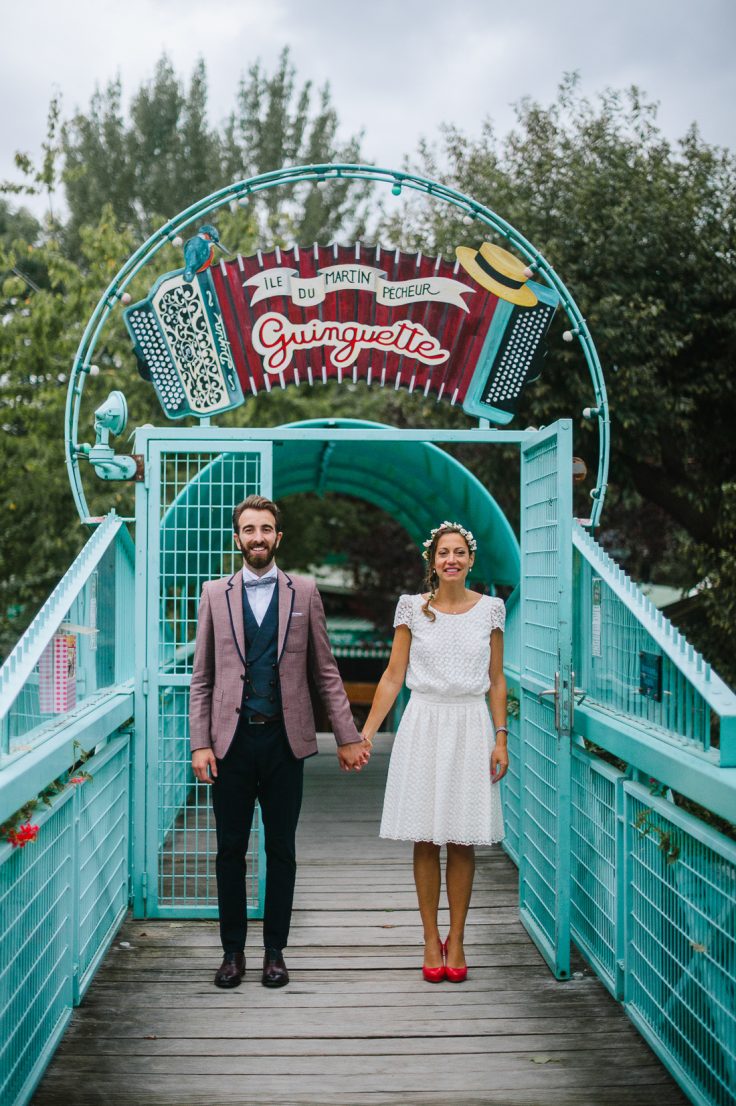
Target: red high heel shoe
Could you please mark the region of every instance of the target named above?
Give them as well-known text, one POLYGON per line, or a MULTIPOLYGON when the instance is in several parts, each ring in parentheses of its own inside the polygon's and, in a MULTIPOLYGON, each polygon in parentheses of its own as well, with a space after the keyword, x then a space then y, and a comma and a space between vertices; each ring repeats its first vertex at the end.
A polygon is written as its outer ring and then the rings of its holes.
POLYGON ((448 939, 442 945, 443 958, 445 961, 445 976, 450 982, 459 983, 464 982, 467 978, 467 974, 468 970, 466 966, 458 968, 454 968, 446 964, 448 939))
POLYGON ((444 962, 445 954, 445 945, 441 944, 441 949, 443 960, 443 964, 438 967, 429 967, 423 964, 422 971, 424 980, 431 983, 438 983, 443 981, 446 977, 446 970, 444 962))

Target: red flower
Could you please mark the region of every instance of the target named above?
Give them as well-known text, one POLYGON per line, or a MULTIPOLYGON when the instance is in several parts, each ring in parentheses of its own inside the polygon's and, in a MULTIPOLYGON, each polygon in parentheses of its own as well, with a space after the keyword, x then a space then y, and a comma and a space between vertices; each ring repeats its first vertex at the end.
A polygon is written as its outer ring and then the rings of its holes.
POLYGON ((82 775, 70 778, 68 782, 73 785, 81 785, 89 779, 89 776, 82 775))
POLYGON ((15 830, 10 830, 7 835, 7 839, 13 847, 23 848, 27 844, 35 840, 39 832, 39 826, 28 822, 21 825, 15 830))

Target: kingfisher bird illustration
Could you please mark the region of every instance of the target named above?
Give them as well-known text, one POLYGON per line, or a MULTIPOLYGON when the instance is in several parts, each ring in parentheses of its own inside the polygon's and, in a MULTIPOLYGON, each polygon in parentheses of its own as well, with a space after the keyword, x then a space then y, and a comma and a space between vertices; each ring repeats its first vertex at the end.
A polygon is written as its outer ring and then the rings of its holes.
POLYGON ((232 252, 220 243, 219 235, 215 227, 209 224, 205 224, 199 228, 196 235, 185 242, 183 247, 184 255, 184 279, 188 282, 192 281, 195 273, 203 271, 213 264, 216 246, 228 255, 232 252))

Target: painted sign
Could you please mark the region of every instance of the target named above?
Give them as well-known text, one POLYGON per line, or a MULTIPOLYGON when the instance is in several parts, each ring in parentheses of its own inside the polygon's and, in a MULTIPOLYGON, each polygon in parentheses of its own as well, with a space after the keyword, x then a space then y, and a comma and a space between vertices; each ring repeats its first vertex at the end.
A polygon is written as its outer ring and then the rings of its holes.
POLYGON ((593 657, 601 657, 602 655, 602 579, 599 577, 593 577, 591 582, 592 596, 591 653, 593 657))
POLYGON ((504 424, 512 419, 521 389, 540 374, 543 341, 558 302, 556 292, 529 279, 531 274, 513 254, 487 242, 477 247, 458 247, 455 260, 360 245, 281 249, 205 266, 187 280, 184 270, 162 276, 147 299, 126 309, 125 316, 142 375, 152 382, 168 417, 207 416, 241 405, 245 396, 280 386, 349 381, 416 391, 463 406, 466 411, 504 424))
POLYGON ((77 648, 77 639, 74 633, 59 630, 53 637, 39 659, 39 709, 42 714, 64 713, 76 706, 77 648))
POLYGON ((641 695, 659 702, 662 700, 662 655, 645 651, 641 651, 639 655, 640 663, 640 683, 639 690, 641 695))

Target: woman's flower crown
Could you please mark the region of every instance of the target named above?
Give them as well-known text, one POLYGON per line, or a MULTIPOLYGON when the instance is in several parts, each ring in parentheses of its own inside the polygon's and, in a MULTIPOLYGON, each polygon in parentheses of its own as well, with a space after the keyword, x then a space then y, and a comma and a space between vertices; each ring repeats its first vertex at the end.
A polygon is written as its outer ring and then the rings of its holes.
POLYGON ((443 521, 439 526, 431 530, 429 539, 423 542, 424 549, 422 555, 423 559, 429 561, 429 550, 437 534, 443 531, 447 530, 461 534, 467 542, 470 552, 475 553, 477 549, 477 541, 471 532, 458 523, 447 521, 443 521))

